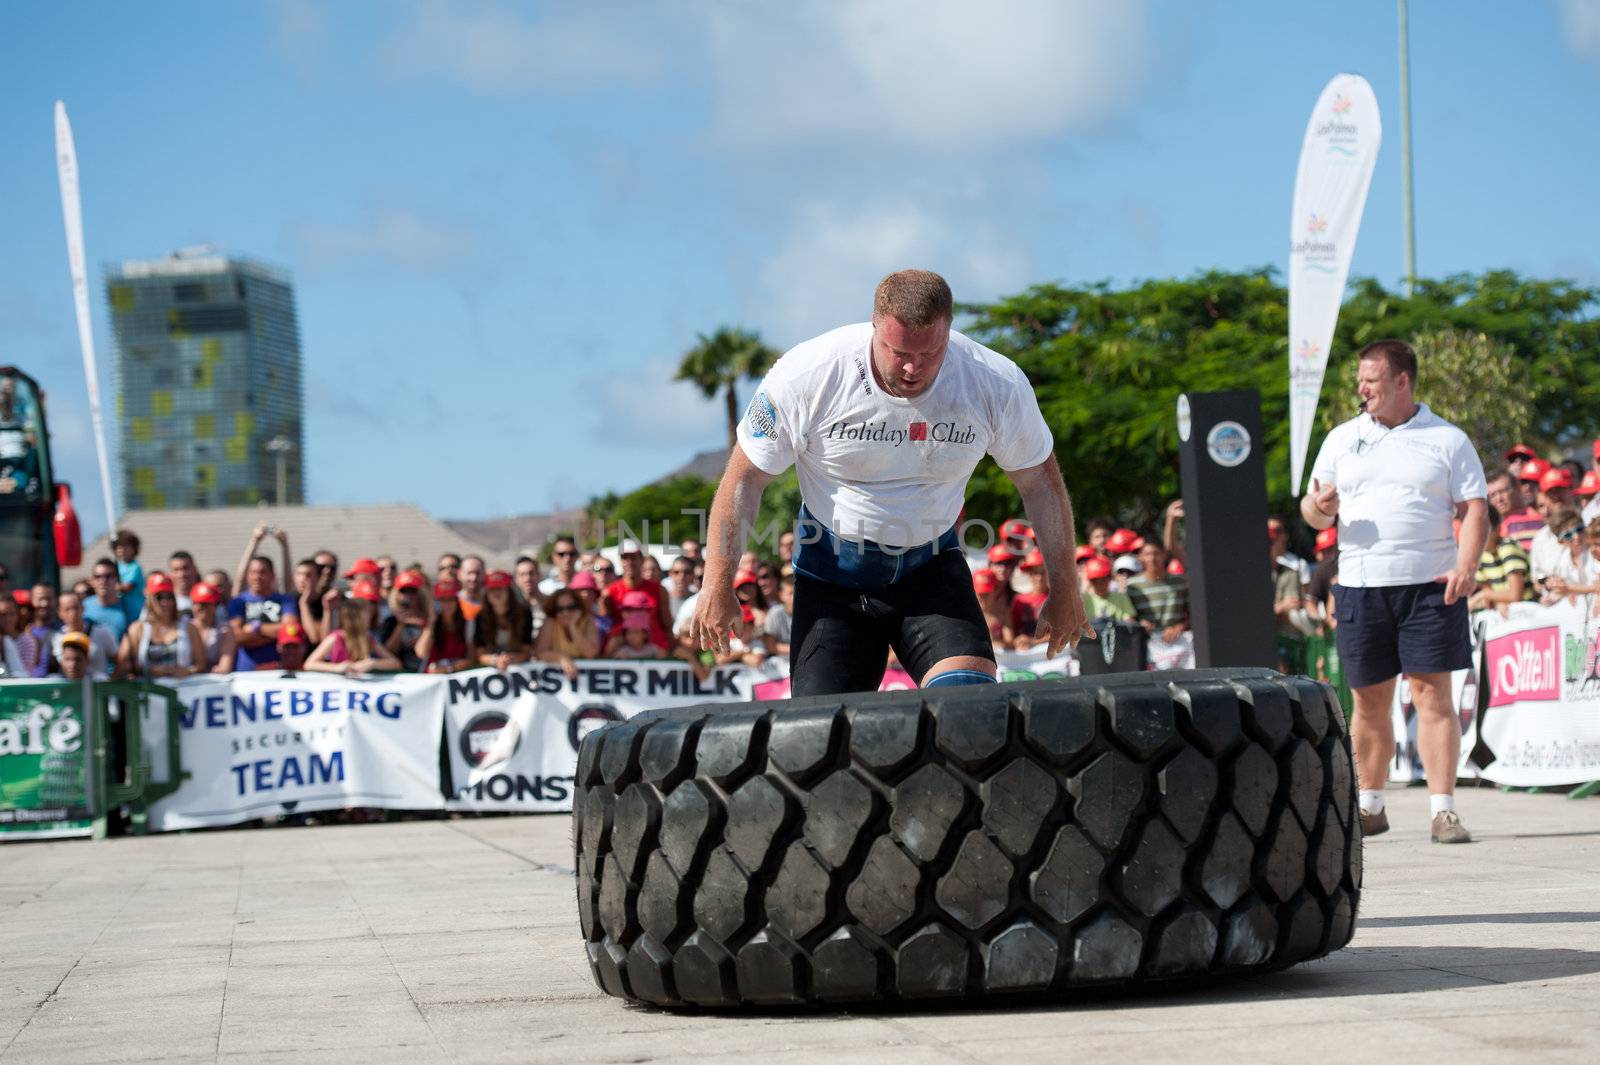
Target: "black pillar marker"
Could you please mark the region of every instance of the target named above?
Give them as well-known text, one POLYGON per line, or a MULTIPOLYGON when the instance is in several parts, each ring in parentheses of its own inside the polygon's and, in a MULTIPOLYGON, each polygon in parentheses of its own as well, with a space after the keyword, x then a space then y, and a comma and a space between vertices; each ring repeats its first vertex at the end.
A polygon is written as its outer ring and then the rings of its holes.
POLYGON ((1197 668, 1278 665, 1266 525, 1267 514, 1263 440, 1259 394, 1254 390, 1184 394, 1177 403, 1190 607, 1197 668))

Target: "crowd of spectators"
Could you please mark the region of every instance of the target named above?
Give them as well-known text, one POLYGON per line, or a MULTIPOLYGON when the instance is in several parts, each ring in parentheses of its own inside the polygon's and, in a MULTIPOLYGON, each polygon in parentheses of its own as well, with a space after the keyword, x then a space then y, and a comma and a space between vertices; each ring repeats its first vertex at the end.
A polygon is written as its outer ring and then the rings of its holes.
MULTIPOLYGON (((616 562, 563 536, 552 542, 547 566, 533 555, 520 556, 511 570, 490 570, 482 556, 444 554, 429 571, 420 561, 401 566, 391 557, 358 558, 347 568, 327 549, 294 561, 284 530, 261 525, 253 532, 234 572, 201 573, 189 551, 174 551, 162 571, 144 572, 138 536, 123 530, 112 539, 113 556, 96 560, 87 580, 59 590, 44 584, 14 591, 0 566, 0 632, 5 676, 166 678, 254 670, 306 670, 354 675, 372 672, 444 673, 536 661, 554 663, 575 677, 579 659, 680 659, 704 677, 715 664, 750 664, 788 654, 793 600, 793 533, 784 533, 771 560, 749 551, 740 560, 734 584, 742 614, 728 651, 715 655, 692 646, 687 634, 704 570, 700 543, 687 539, 667 564, 629 538, 620 543, 616 562), (261 549, 267 541, 277 542, 276 560, 261 549)), ((1493 532, 1482 559, 1470 608, 1505 612, 1518 602, 1553 603, 1600 591, 1600 473, 1572 462, 1551 463, 1519 444, 1487 481, 1493 532)), ((1099 517, 1089 522, 1076 559, 1089 619, 1138 625, 1153 639, 1177 642, 1191 625, 1179 501, 1168 506, 1161 535, 1146 535, 1099 517)), ((1302 671, 1312 664, 1300 658, 1307 637, 1329 634, 1336 625, 1338 557, 1336 528, 1316 535, 1314 561, 1304 561, 1291 550, 1291 526, 1270 516, 1263 538, 1283 667, 1302 671)), ((997 650, 1035 649, 1038 616, 1050 589, 1044 559, 1025 520, 1005 521, 972 581, 997 650)))

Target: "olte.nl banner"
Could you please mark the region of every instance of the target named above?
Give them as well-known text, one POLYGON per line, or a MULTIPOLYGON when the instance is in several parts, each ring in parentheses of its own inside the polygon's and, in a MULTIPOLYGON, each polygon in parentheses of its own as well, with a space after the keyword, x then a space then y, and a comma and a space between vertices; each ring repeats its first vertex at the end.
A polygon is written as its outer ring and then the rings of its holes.
POLYGON ((150 807, 149 824, 156 831, 231 824, 275 815, 364 806, 398 809, 437 809, 442 805, 438 751, 446 687, 437 677, 407 676, 355 679, 328 674, 264 672, 188 678, 174 685, 181 703, 181 763, 188 776, 179 790, 150 807))
POLYGON ((1600 620, 1593 615, 1594 596, 1586 596, 1574 604, 1565 602, 1550 608, 1527 605, 1515 606, 1507 619, 1490 613, 1484 636, 1488 698, 1480 726, 1481 737, 1495 758, 1480 774, 1496 783, 1515 786, 1565 785, 1600 780, 1600 620))
POLYGON ((571 810, 577 747, 584 734, 605 723, 625 719, 645 710, 721 701, 748 701, 759 673, 743 667, 718 667, 705 678, 697 677, 685 662, 597 661, 577 662, 577 677, 570 677, 556 665, 537 663, 505 671, 473 670, 441 679, 445 693, 446 737, 453 785, 449 809, 467 811, 553 812, 571 810))

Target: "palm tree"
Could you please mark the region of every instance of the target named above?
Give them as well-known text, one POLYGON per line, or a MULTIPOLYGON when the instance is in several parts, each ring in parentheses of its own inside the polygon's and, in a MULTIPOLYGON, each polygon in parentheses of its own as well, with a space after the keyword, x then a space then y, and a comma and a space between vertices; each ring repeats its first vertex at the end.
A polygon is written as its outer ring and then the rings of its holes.
POLYGON ((724 325, 709 336, 697 334, 698 344, 684 353, 674 380, 692 382, 709 400, 725 389, 728 447, 730 454, 736 443, 737 426, 740 415, 736 393, 737 383, 742 379, 759 380, 781 353, 764 344, 757 332, 724 325))

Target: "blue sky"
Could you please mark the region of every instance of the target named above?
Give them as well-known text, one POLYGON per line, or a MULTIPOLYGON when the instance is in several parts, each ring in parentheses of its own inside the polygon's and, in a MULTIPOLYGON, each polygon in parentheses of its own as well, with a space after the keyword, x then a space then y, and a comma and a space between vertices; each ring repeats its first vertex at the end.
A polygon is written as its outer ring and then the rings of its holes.
MULTIPOLYGON (((48 388, 60 471, 76 484, 87 529, 102 526, 54 173, 52 103, 67 101, 79 151, 89 260, 99 265, 207 242, 288 268, 296 279, 306 367, 308 494, 314 504, 413 500, 440 517, 488 517, 575 505, 604 490, 633 488, 723 440, 720 409, 669 378, 696 332, 741 322, 780 348, 867 314, 872 284, 888 270, 915 264, 946 273, 962 300, 986 300, 1041 281, 1124 280, 1284 262, 1298 142, 1320 87, 1340 70, 1366 75, 1384 112, 1385 138, 1351 272, 1396 284, 1402 272, 1395 6, 1380 0, 1343 5, 1017 0, 998 5, 912 0, 794 5, 723 2, 549 4, 368 2, 84 4, 15 0, 0 7, 0 359, 30 369, 48 388)), ((1600 228, 1593 206, 1600 164, 1600 1, 1412 0, 1411 27, 1419 272, 1430 276, 1500 267, 1600 284, 1600 228)), ((109 381, 112 350, 98 276, 93 309, 103 377, 109 381)))

